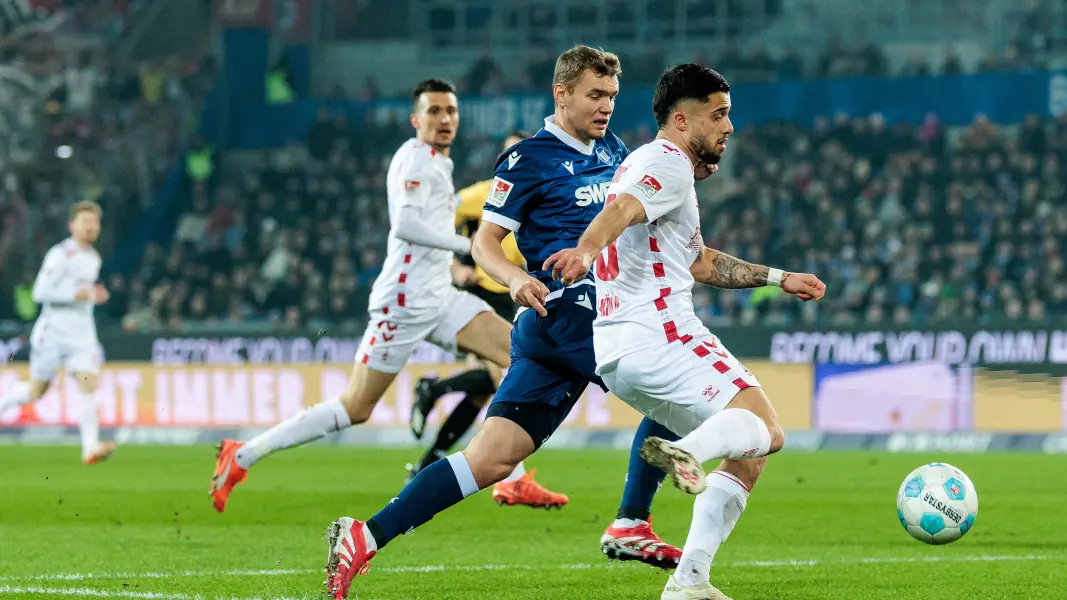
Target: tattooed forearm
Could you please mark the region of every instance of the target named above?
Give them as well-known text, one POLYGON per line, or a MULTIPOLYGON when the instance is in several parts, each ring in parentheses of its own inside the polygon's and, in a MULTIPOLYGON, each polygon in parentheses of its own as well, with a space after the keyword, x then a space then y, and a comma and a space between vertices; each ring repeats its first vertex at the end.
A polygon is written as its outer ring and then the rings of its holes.
POLYGON ((767 284, 768 270, 766 266, 752 264, 729 255, 710 249, 705 249, 703 255, 691 270, 695 280, 711 286, 728 289, 737 289, 761 287, 767 284))

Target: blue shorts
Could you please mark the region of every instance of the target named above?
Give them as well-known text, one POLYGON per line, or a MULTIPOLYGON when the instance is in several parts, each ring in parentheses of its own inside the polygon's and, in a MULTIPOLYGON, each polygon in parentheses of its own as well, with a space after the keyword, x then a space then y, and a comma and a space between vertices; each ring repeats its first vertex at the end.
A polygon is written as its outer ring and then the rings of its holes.
POLYGON ((602 380, 595 373, 595 358, 592 335, 592 324, 596 315, 591 309, 571 301, 560 301, 548 309, 548 317, 542 317, 533 310, 524 310, 515 321, 511 339, 511 366, 496 392, 487 413, 487 417, 495 416, 509 419, 522 427, 533 439, 536 447, 540 447, 555 431, 567 416, 590 382, 605 388, 602 380))

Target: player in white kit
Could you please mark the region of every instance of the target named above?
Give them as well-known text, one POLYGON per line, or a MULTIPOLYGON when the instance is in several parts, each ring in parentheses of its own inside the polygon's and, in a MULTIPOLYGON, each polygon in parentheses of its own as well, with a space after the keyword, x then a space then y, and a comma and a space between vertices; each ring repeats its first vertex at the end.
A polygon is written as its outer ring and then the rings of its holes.
POLYGON ((634 151, 617 170, 603 212, 590 224, 575 249, 561 251, 547 261, 565 283, 583 277, 593 265, 596 281, 598 314, 593 328, 597 370, 611 391, 638 410, 684 437, 675 443, 649 437, 641 451, 642 458, 669 473, 677 487, 697 496, 691 528, 678 568, 670 578, 661 597, 665 600, 730 600, 710 583, 710 568, 715 552, 730 534, 769 455, 782 447, 785 439, 774 410, 755 378, 696 317, 691 291, 695 281, 717 287, 737 289, 773 285, 804 300, 821 300, 826 286, 814 275, 791 273, 746 262, 703 246, 694 181, 713 174, 731 133, 729 83, 718 73, 700 65, 686 64, 670 68, 660 77, 652 105, 660 129, 656 140, 634 151), (706 475, 701 464, 712 459, 723 459, 715 471, 706 475))
POLYGON ((71 237, 52 247, 47 253, 33 286, 32 295, 34 301, 42 305, 41 312, 33 327, 30 338, 29 381, 16 383, 0 400, 0 414, 12 407, 37 401, 46 393, 61 367, 73 378, 80 395, 77 416, 81 437, 83 463, 94 464, 109 457, 115 448, 114 443, 100 443, 98 409, 94 395, 97 389, 101 357, 93 313, 94 307, 107 301, 109 296, 103 285, 97 282, 101 267, 101 258, 93 246, 100 233, 101 207, 92 201, 77 202, 70 210, 69 228, 71 237))
POLYGON ((419 343, 427 340, 451 352, 461 348, 506 369, 510 364, 510 324, 496 314, 484 300, 453 287, 453 281, 466 286, 476 282, 474 269, 455 261, 455 254, 470 254, 471 239, 454 233, 455 206, 450 151, 459 123, 458 103, 453 85, 437 78, 421 82, 414 89, 411 122, 417 136, 403 144, 393 157, 386 177, 390 226, 387 258, 370 294, 370 322, 358 350, 347 388, 340 397, 317 404, 245 443, 227 439, 221 444, 211 488, 215 509, 222 513, 233 487, 247 478, 247 469, 272 452, 300 445, 366 420, 419 343))

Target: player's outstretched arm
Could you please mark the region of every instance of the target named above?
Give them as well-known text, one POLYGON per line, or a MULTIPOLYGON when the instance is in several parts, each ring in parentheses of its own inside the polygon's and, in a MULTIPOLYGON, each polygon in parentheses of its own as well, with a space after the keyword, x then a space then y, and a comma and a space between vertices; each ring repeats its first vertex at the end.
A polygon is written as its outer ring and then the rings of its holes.
POLYGON ((759 287, 770 285, 779 286, 785 291, 796 296, 805 301, 814 299, 820 301, 825 293, 825 284, 812 274, 792 273, 747 262, 716 250, 705 247, 700 256, 690 267, 691 273, 696 281, 716 287, 728 289, 741 289, 759 287))
POLYGON ((640 200, 629 194, 623 194, 606 204, 603 210, 595 217, 581 237, 576 248, 559 251, 548 258, 543 265, 543 270, 552 270, 553 277, 568 285, 585 277, 594 261, 601 251, 615 241, 626 228, 646 221, 646 211, 640 200))
POLYGON ((542 316, 548 316, 544 305, 548 291, 547 287, 509 259, 502 245, 503 241, 512 231, 492 222, 483 220, 474 237, 472 245, 472 254, 475 261, 494 281, 509 288, 513 300, 520 305, 535 309, 542 316))
POLYGON ((469 238, 447 231, 443 232, 434 230, 422 220, 419 209, 411 204, 401 206, 397 222, 394 227, 394 234, 397 239, 413 244, 438 249, 449 250, 455 253, 465 255, 470 254, 471 244, 469 238))

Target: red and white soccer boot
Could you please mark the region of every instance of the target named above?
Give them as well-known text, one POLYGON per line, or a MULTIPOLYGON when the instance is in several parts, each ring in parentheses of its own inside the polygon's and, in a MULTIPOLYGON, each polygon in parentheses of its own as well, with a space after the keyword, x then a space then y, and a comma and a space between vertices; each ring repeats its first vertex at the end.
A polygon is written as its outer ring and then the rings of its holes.
POLYGON ((220 513, 224 511, 230 494, 236 485, 243 482, 247 479, 247 470, 239 466, 236 461, 236 451, 245 444, 231 439, 225 439, 218 447, 217 461, 210 490, 214 507, 220 513))
POLYGON ((546 489, 534 480, 535 468, 522 475, 520 479, 513 481, 504 481, 494 484, 492 495, 494 501, 499 505, 525 505, 533 508, 560 509, 569 502, 569 498, 566 494, 556 493, 546 489))
POLYGON ((83 463, 86 465, 92 465, 97 464, 106 460, 112 456, 116 449, 116 444, 109 442, 104 442, 99 445, 96 450, 89 455, 83 458, 83 463))
POLYGON ((351 518, 343 517, 333 522, 327 531, 329 550, 326 568, 326 586, 328 597, 334 600, 347 600, 350 586, 355 575, 365 575, 370 569, 369 562, 377 552, 369 549, 363 531, 363 522, 351 518))
POLYGON ((671 479, 677 488, 692 495, 698 495, 706 489, 706 475, 701 464, 688 452, 663 439, 653 436, 646 438, 639 452, 641 458, 648 463, 664 471, 671 479))
POLYGON ((651 517, 648 522, 636 521, 637 525, 630 527, 616 527, 614 523, 606 529, 600 540, 601 550, 609 559, 627 561, 639 561, 654 567, 673 570, 678 566, 682 554, 682 550, 665 542, 651 529, 651 517))

